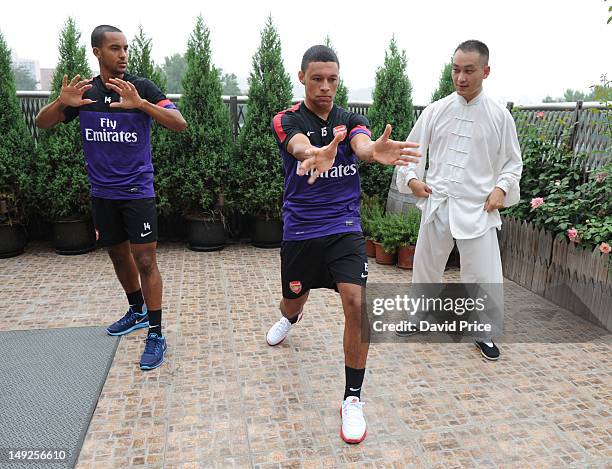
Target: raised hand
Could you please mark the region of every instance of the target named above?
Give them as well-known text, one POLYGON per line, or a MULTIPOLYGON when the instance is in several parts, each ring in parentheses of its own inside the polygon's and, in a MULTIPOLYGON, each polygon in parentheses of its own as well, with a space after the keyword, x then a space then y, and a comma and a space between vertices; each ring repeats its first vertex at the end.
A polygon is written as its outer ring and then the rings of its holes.
POLYGON ((63 105, 73 107, 79 107, 83 105, 91 104, 97 102, 90 99, 83 99, 82 94, 93 87, 90 83, 93 79, 80 80, 81 76, 77 74, 68 84, 68 75, 63 75, 62 85, 59 97, 59 100, 63 105))
POLYGON ((328 170, 333 166, 337 152, 337 148, 339 144, 346 136, 346 132, 337 132, 331 143, 323 147, 315 147, 307 149, 305 152, 306 159, 302 162, 298 171, 298 174, 302 176, 306 174, 309 170, 314 169, 313 174, 309 177, 308 182, 309 184, 313 184, 318 176, 328 170))
POLYGON ((374 143, 372 156, 374 161, 386 165, 406 166, 410 163, 418 163, 421 156, 421 152, 414 150, 410 148, 418 148, 420 144, 406 141, 397 141, 389 139, 392 131, 392 126, 387 124, 383 133, 374 143))
POLYGON ((128 109, 140 108, 142 106, 143 100, 139 95, 137 90, 134 84, 118 78, 110 78, 106 86, 117 92, 120 96, 120 102, 113 102, 108 106, 112 107, 128 109))

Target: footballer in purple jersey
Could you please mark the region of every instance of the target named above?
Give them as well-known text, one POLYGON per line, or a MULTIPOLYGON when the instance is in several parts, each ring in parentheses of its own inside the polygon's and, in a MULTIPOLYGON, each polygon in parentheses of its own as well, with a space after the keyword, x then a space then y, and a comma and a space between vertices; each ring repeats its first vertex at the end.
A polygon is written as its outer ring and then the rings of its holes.
POLYGON ((147 370, 159 367, 163 362, 167 346, 162 331, 162 279, 156 262, 157 226, 150 134, 152 119, 173 131, 184 131, 187 125, 180 112, 163 94, 152 81, 127 74, 128 46, 124 33, 112 26, 102 24, 93 30, 91 37, 92 48, 100 67, 100 76, 83 80, 78 74, 70 81, 64 76, 60 96, 41 110, 37 116, 36 125, 42 128, 50 128, 61 122, 69 122, 79 116, 85 162, 91 186, 92 214, 100 244, 107 247, 118 278, 127 295, 129 309, 125 315, 107 328, 107 333, 114 336, 123 335, 142 328, 148 328, 146 343, 140 362, 140 369, 147 370))
POLYGON ((372 142, 367 118, 337 107, 333 102, 339 81, 339 62, 333 49, 317 44, 304 53, 298 78, 305 87, 305 101, 275 115, 272 127, 284 163, 285 185, 283 204, 284 233, 281 248, 281 277, 283 296, 280 305, 282 316, 267 332, 266 341, 271 347, 284 341, 292 327, 301 319, 303 307, 312 288, 334 288, 340 293, 345 317, 344 340, 345 372, 345 391, 341 409, 341 438, 348 443, 360 443, 366 436, 366 424, 360 399, 369 344, 368 337, 362 337, 361 314, 362 295, 368 275, 368 266, 359 214, 360 186, 357 159, 389 165, 406 165, 411 162, 418 162, 417 144, 390 140, 391 126, 387 125, 382 137, 372 142))

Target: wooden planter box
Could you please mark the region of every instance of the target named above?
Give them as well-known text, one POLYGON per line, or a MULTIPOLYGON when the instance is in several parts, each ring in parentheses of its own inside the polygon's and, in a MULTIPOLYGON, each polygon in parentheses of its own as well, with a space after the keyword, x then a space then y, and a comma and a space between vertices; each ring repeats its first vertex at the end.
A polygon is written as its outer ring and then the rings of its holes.
POLYGON ((527 222, 503 216, 503 223, 499 238, 504 276, 560 306, 612 332, 612 275, 609 271, 609 254, 602 254, 597 247, 591 253, 562 238, 553 239, 552 234, 527 222))

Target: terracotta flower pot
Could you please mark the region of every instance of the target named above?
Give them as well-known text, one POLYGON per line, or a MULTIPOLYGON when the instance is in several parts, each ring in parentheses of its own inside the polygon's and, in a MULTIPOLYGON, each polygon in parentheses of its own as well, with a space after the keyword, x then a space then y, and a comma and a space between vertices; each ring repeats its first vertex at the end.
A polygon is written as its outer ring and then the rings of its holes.
POLYGON ((371 257, 372 258, 376 257, 376 247, 374 243, 375 242, 370 239, 366 239, 366 253, 367 257, 371 257))
POLYGON ((375 242, 376 250, 376 263, 384 265, 395 265, 396 253, 389 253, 384 250, 383 246, 379 243, 375 242))
POLYGON ((401 246, 398 251, 397 266, 403 269, 413 269, 413 262, 415 250, 415 245, 410 245, 408 246, 401 246))

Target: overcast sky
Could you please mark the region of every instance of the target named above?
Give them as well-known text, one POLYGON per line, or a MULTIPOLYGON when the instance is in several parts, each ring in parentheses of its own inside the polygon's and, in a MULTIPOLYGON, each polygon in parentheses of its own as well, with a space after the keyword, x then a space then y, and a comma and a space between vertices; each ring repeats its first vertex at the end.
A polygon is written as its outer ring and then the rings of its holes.
MULTIPOLYGON (((608 4, 603 0, 518 0, 503 2, 490 0, 386 1, 318 1, 300 2, 268 0, 260 1, 125 1, 85 2, 16 1, 3 3, 0 19, 0 28, 9 46, 18 57, 38 60, 41 67, 54 67, 57 60, 58 34, 68 15, 73 16, 83 34, 83 42, 88 44, 91 30, 99 24, 112 24, 122 29, 130 41, 141 22, 146 34, 153 39, 153 58, 160 64, 165 56, 178 52, 183 53, 196 16, 201 13, 210 31, 215 65, 244 79, 250 74, 252 56, 256 49, 267 15, 271 14, 281 38, 285 68, 295 80, 303 52, 311 45, 322 42, 328 33, 340 58, 342 78, 350 89, 373 87, 376 68, 383 64, 385 51, 393 34, 408 57, 407 72, 413 86, 414 104, 426 104, 436 86, 444 63, 449 60, 456 45, 463 40, 475 38, 484 41, 490 48, 491 75, 485 82, 485 88, 496 100, 520 103, 539 102, 545 95, 560 96, 567 87, 587 91, 589 86, 598 83, 602 74, 612 77, 612 24, 606 25, 608 4)), ((91 53, 90 60, 93 69, 98 68, 91 53)))

